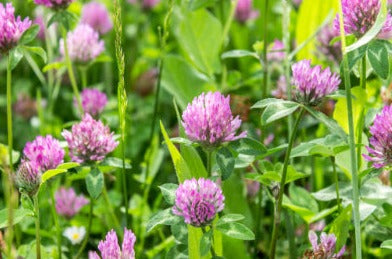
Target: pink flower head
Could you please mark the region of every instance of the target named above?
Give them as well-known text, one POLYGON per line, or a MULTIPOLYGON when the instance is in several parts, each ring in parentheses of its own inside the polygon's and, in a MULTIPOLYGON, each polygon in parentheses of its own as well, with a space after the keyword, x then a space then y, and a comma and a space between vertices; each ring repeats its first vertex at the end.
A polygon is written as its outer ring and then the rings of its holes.
POLYGON ((80 211, 82 207, 83 207, 90 202, 82 195, 77 196, 75 190, 72 188, 67 189, 63 187, 61 187, 55 194, 55 205, 57 213, 67 218, 71 218, 75 215, 80 211))
POLYGON ((219 92, 212 93, 213 92, 204 93, 193 99, 192 103, 188 105, 182 116, 183 124, 186 133, 189 139, 199 143, 204 146, 209 147, 219 146, 221 143, 235 140, 246 137, 246 132, 242 132, 239 136, 235 136, 236 132, 241 126, 241 121, 238 116, 233 117, 230 106, 230 96, 225 97, 219 92))
POLYGON ((273 62, 279 62, 283 61, 285 54, 285 47, 283 43, 279 40, 275 40, 268 48, 268 52, 267 57, 268 61, 273 62))
MULTIPOLYGON (((89 114, 94 117, 97 117, 104 109, 107 103, 107 98, 106 94, 102 92, 97 89, 89 89, 87 88, 82 91, 81 95, 82 105, 84 112, 89 114)), ((75 103, 75 106, 77 106, 77 103, 75 103)))
POLYGON ((44 136, 46 137, 39 136, 33 141, 27 143, 23 151, 24 155, 31 161, 33 161, 39 166, 40 170, 44 172, 50 169, 54 169, 63 162, 64 157, 65 153, 61 147, 59 141, 50 135, 44 136))
POLYGON ((108 32, 112 29, 113 25, 110 16, 106 7, 106 6, 100 3, 93 1, 83 6, 81 18, 82 23, 90 25, 93 29, 101 34, 104 34, 108 32))
POLYGON ((72 131, 64 130, 61 135, 65 138, 68 143, 69 151, 72 161, 80 163, 94 161, 100 161, 104 159, 106 155, 114 150, 117 146, 118 142, 114 140, 113 132, 111 134, 109 127, 105 126, 101 121, 94 120, 87 112, 84 116, 81 122, 72 126, 72 131))
POLYGON ((341 43, 340 41, 336 42, 332 45, 330 45, 331 40, 338 36, 340 36, 339 35, 338 31, 334 30, 331 25, 326 25, 320 32, 317 37, 318 42, 317 47, 317 53, 321 53, 322 54, 329 60, 336 63, 337 64, 341 61, 342 57, 341 48, 341 43))
POLYGON ((238 22, 243 23, 247 22, 249 20, 257 18, 259 16, 259 12, 258 11, 253 9, 252 4, 252 0, 239 0, 237 5, 236 8, 235 17, 238 22))
POLYGON ((208 179, 201 178, 197 180, 194 178, 190 180, 185 180, 178 188, 176 192, 175 204, 172 210, 174 214, 184 218, 185 223, 190 224, 196 227, 207 226, 215 218, 216 214, 222 211, 224 207, 224 197, 221 188, 214 182, 208 179))
POLYGON ((27 18, 22 21, 20 16, 15 17, 14 12, 15 10, 12 3, 8 3, 4 6, 1 2, 0 4, 0 53, 4 53, 6 54, 13 48, 17 45, 19 40, 23 34, 31 25, 31 21, 27 18))
POLYGON ((38 5, 43 5, 47 7, 52 8, 56 10, 61 9, 65 9, 75 0, 34 0, 34 2, 38 5))
POLYGON ((124 237, 121 249, 120 248, 117 235, 114 230, 109 231, 106 236, 105 239, 100 241, 98 247, 101 253, 101 257, 95 252, 89 252, 89 259, 134 259, 135 255, 134 246, 136 241, 136 237, 132 231, 124 228, 124 237))
POLYGON ((325 256, 322 258, 333 259, 337 259, 342 258, 345 251, 345 246, 342 247, 340 251, 336 254, 335 252, 336 246, 336 242, 337 240, 335 235, 333 234, 327 234, 323 232, 320 237, 320 244, 318 244, 318 237, 316 233, 312 231, 309 231, 308 237, 310 242, 312 246, 312 252, 311 250, 312 255, 317 256, 315 255, 321 254, 325 256))
POLYGON ((41 177, 42 173, 39 166, 35 161, 23 160, 22 161, 15 175, 15 182, 17 186, 17 187, 30 196, 34 196, 37 192, 41 183, 41 177))
POLYGON ((326 96, 336 91, 341 81, 339 76, 336 74, 331 72, 329 68, 322 70, 321 66, 311 67, 311 60, 302 60, 292 65, 292 69, 293 75, 292 84, 296 86, 297 90, 297 100, 303 103, 311 105, 316 105, 326 96))
POLYGON ((373 167, 377 168, 381 168, 385 166, 392 166, 392 106, 385 106, 380 114, 377 115, 374 121, 373 126, 370 127, 370 132, 372 135, 370 139, 370 145, 373 147, 366 147, 370 155, 363 155, 366 160, 373 163, 373 167))
MULTIPOLYGON (((99 40, 99 34, 92 28, 86 24, 79 24, 72 32, 68 32, 67 37, 67 45, 69 53, 70 59, 75 62, 80 63, 87 63, 92 61, 104 51, 104 42, 101 40, 99 40)), ((60 39, 60 52, 64 57, 64 39, 60 39)))
MULTIPOLYGON (((375 23, 379 12, 381 8, 381 4, 380 0, 341 0, 342 4, 344 20, 344 29, 347 34, 352 34, 359 38, 363 36, 375 23)), ((386 21, 378 37, 382 39, 388 39, 392 37, 392 16, 388 13, 386 21)), ((334 21, 334 27, 337 32, 340 32, 340 19, 338 14, 334 21)))

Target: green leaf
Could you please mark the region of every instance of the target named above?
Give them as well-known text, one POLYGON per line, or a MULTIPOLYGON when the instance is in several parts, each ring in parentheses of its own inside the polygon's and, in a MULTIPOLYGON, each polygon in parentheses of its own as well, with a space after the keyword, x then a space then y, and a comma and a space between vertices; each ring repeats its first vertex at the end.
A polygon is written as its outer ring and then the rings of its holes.
MULTIPOLYGON (((304 106, 305 109, 314 117, 326 126, 332 134, 335 134, 339 136, 343 139, 347 139, 347 136, 343 129, 342 129, 336 121, 330 118, 323 113, 315 110, 307 106, 304 106)), ((346 116, 345 119, 347 118, 346 116)))
POLYGON ((257 53, 246 50, 232 50, 227 52, 226 52, 222 54, 221 58, 224 59, 237 58, 248 57, 252 57, 256 59, 257 60, 259 60, 257 53))
POLYGON ((15 47, 17 48, 12 49, 9 53, 11 61, 10 60, 11 66, 11 70, 15 69, 16 67, 19 63, 23 57, 23 53, 19 47, 15 47))
POLYGON ((377 75, 383 79, 387 79, 388 78, 390 69, 389 68, 389 64, 388 51, 384 44, 382 42, 378 41, 374 41, 369 44, 367 52, 367 56, 372 67, 374 71, 377 75))
POLYGON ((103 189, 104 185, 104 178, 102 172, 97 168, 95 168, 91 170, 91 171, 86 177, 86 182, 87 190, 89 194, 93 199, 97 199, 101 193, 103 189))
POLYGON ((230 150, 224 147, 220 149, 219 149, 216 155, 216 161, 220 169, 222 175, 222 179, 223 181, 229 178, 232 173, 233 173, 235 164, 235 160, 232 153, 231 154, 230 150))
POLYGON ((146 231, 147 233, 153 230, 156 226, 161 225, 173 225, 178 223, 181 219, 173 214, 171 208, 170 208, 163 210, 156 213, 151 217, 147 223, 146 227, 146 231))
POLYGON ((389 249, 392 250, 392 239, 388 240, 383 241, 380 247, 381 248, 385 249, 389 249))
POLYGON ((61 164, 56 168, 59 169, 65 169, 67 170, 80 166, 80 164, 75 162, 68 162, 66 163, 61 164))
POLYGON ((307 190, 301 187, 296 186, 295 184, 291 184, 289 188, 289 192, 290 198, 293 204, 306 208, 315 213, 318 213, 319 209, 318 204, 317 202, 307 190))
POLYGON ((160 125, 163 137, 166 144, 169 150, 176 171, 177 177, 180 183, 187 179, 191 179, 192 175, 186 162, 181 155, 177 149, 171 141, 164 127, 162 122, 160 122, 160 125))
POLYGON ((215 227, 219 231, 223 234, 232 238, 243 240, 252 240, 256 239, 254 234, 249 228, 242 224, 237 222, 228 222, 230 223, 220 224, 215 227))
POLYGON ((284 194, 283 201, 283 207, 287 208, 293 211, 301 217, 308 223, 309 223, 316 214, 316 213, 309 209, 305 207, 300 206, 295 204, 285 195, 284 194))
POLYGON ((358 61, 359 61, 366 55, 367 49, 367 47, 369 46, 365 45, 347 54, 348 64, 349 62, 349 67, 350 69, 354 68, 358 61))
POLYGON ((185 138, 179 137, 174 137, 176 138, 171 138, 171 140, 173 143, 186 145, 189 146, 198 146, 198 144, 193 142, 190 140, 185 138))
POLYGON ((214 73, 220 73, 220 63, 219 54, 221 45, 222 35, 223 31, 222 26, 218 19, 205 9, 200 9, 194 12, 190 12, 183 8, 177 8, 174 12, 172 25, 176 25, 174 27, 175 35, 180 46, 185 54, 200 71, 212 77, 214 73))
POLYGON ((35 24, 34 24, 24 32, 20 39, 19 43, 20 45, 24 45, 29 43, 34 40, 39 32, 40 28, 39 25, 35 24))
MULTIPOLYGON (((267 186, 269 186, 274 182, 280 182, 281 180, 281 176, 282 172, 270 171, 268 171, 260 175, 260 174, 255 173, 250 173, 245 175, 245 178, 260 182, 261 183, 267 186)), ((289 165, 287 170, 286 183, 287 184, 302 178, 308 177, 309 176, 303 173, 297 172, 293 166, 289 165)))
POLYGON ((263 144, 256 140, 249 138, 243 138, 233 142, 231 142, 229 146, 231 148, 236 152, 240 154, 252 156, 260 156, 267 153, 267 149, 263 144))
POLYGON ((66 66, 65 62, 55 62, 51 63, 45 66, 42 70, 43 72, 47 72, 51 70, 58 70, 66 66))
POLYGON ((51 169, 43 173, 41 180, 42 180, 41 184, 45 183, 47 181, 53 177, 66 172, 70 169, 77 167, 80 165, 79 163, 71 162, 67 163, 60 164, 56 169, 51 169))
POLYGON ((270 123, 290 115, 296 111, 300 106, 300 104, 293 102, 285 101, 287 102, 274 103, 267 106, 261 116, 261 124, 266 125, 270 123))
POLYGON ((351 223, 352 206, 350 205, 348 206, 347 206, 333 222, 332 224, 329 232, 335 234, 335 235, 337 239, 336 247, 337 249, 341 249, 345 244, 349 235, 349 230, 351 223))
POLYGON ((285 100, 283 99, 271 98, 268 98, 261 100, 255 103, 251 108, 252 109, 262 109, 267 107, 270 105, 280 105, 289 104, 287 105, 293 104, 297 104, 297 103, 290 101, 285 100))
POLYGON ((358 41, 351 45, 346 48, 346 52, 350 52, 363 46, 369 43, 372 39, 376 38, 378 34, 382 29, 387 18, 388 13, 387 6, 387 1, 381 1, 381 8, 376 20, 374 24, 366 34, 361 37, 358 41))
MULTIPOLYGON (((32 217, 34 216, 34 212, 30 210, 21 208, 17 209, 14 209, 13 212, 13 225, 15 225, 22 221, 25 217, 29 216, 32 217)), ((8 226, 8 217, 9 211, 7 208, 0 211, 0 229, 2 229, 8 226)))
POLYGON ((246 218, 243 215, 239 214, 227 214, 223 216, 217 221, 215 226, 222 225, 220 224, 225 224, 233 222, 240 221, 246 218))
MULTIPOLYGON (((115 168, 119 168, 122 169, 123 167, 123 160, 119 158, 113 157, 107 157, 99 164, 102 166, 107 166, 115 168)), ((130 163, 126 161, 125 162, 125 169, 131 169, 132 167, 130 163)))
POLYGON ((160 186, 159 187, 165 200, 169 205, 173 205, 175 201, 176 193, 176 189, 177 191, 178 185, 176 184, 168 183, 160 186))
POLYGON ((45 64, 47 61, 47 55, 44 49, 40 47, 33 47, 27 46, 23 46, 23 49, 28 52, 31 53, 38 55, 40 57, 41 57, 42 60, 45 64))
POLYGON ((41 184, 45 183, 46 181, 55 176, 63 173, 67 172, 67 169, 51 169, 47 171, 42 175, 42 180, 41 184))
POLYGON ((297 171, 296 170, 292 165, 289 165, 287 171, 287 175, 286 184, 303 178, 308 177, 308 175, 297 171))
POLYGON ((177 103, 183 108, 184 108, 192 101, 194 97, 204 92, 211 90, 215 90, 214 82, 206 76, 198 71, 182 58, 178 56, 169 55, 164 58, 164 65, 162 73, 162 81, 161 83, 163 88, 176 98, 177 103))
POLYGON ((207 255, 211 248, 211 244, 212 232, 211 230, 206 232, 204 232, 202 237, 200 241, 200 255, 203 256, 207 255))

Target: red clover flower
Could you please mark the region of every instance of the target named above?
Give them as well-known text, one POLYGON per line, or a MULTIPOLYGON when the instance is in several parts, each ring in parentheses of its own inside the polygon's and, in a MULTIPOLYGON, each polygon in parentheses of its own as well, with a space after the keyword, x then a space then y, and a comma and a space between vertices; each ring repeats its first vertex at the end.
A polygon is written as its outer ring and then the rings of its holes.
POLYGON ((177 189, 176 194, 175 204, 173 208, 173 213, 184 218, 185 223, 198 227, 202 227, 210 224, 217 214, 223 210, 224 206, 224 197, 221 188, 214 182, 208 179, 201 178, 197 180, 193 178, 193 179, 184 181, 177 189))

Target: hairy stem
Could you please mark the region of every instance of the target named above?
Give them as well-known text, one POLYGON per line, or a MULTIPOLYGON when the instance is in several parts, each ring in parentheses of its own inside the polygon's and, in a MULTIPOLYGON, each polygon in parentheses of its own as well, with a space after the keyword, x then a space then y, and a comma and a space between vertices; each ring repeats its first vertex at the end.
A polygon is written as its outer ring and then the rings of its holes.
POLYGON ((275 211, 273 229, 271 242, 270 249, 270 259, 274 259, 275 257, 277 238, 278 234, 278 230, 280 223, 280 217, 282 206, 283 196, 286 183, 287 171, 290 159, 291 151, 293 147, 296 135, 299 125, 304 113, 304 109, 305 108, 301 107, 300 113, 294 125, 293 130, 291 134, 287 150, 285 156, 281 180, 280 184, 278 197, 275 204, 275 211))
POLYGON ((351 88, 350 76, 348 59, 346 51, 346 42, 343 19, 342 3, 340 3, 339 8, 340 28, 341 40, 342 44, 343 62, 343 71, 345 84, 348 116, 349 136, 350 155, 351 161, 352 187, 353 189, 353 209, 354 219, 355 237, 356 259, 362 259, 361 238, 360 220, 359 207, 359 191, 358 180, 357 167, 356 156, 355 137, 355 133, 353 115, 352 99, 351 88))

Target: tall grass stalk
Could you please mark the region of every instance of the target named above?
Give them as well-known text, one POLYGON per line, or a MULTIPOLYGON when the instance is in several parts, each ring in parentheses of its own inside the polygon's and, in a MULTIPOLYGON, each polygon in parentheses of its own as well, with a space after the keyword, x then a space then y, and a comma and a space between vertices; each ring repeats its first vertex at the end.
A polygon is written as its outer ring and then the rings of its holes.
POLYGON ((117 89, 118 109, 118 113, 120 125, 120 141, 121 145, 122 165, 122 173, 121 171, 122 178, 123 196, 125 211, 125 225, 128 226, 128 214, 129 206, 127 188, 127 179, 125 165, 125 154, 126 132, 126 120, 125 116, 128 104, 127 95, 125 88, 125 80, 124 76, 125 72, 125 62, 124 53, 122 47, 122 41, 123 33, 121 19, 121 0, 114 0, 114 27, 116 35, 115 38, 115 44, 116 56, 118 71, 118 85, 117 89))
POLYGON ((355 137, 355 133, 353 115, 352 99, 349 66, 348 59, 346 51, 346 40, 345 36, 343 15, 342 4, 340 0, 339 8, 340 30, 341 41, 343 58, 343 70, 345 86, 347 109, 348 115, 349 137, 349 142, 350 152, 352 181, 353 197, 353 209, 354 219, 355 237, 356 259, 362 259, 361 238, 360 220, 359 207, 359 189, 356 156, 355 137))

